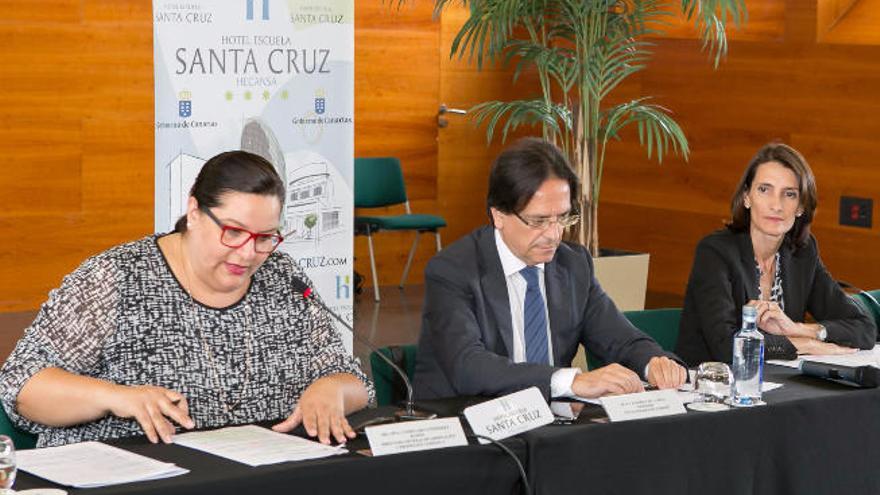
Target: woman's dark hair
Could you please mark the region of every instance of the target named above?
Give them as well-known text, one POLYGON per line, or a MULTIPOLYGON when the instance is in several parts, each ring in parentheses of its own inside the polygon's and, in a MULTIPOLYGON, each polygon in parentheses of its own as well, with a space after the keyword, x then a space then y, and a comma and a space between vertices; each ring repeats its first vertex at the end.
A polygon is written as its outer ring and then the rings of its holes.
POLYGON ((539 138, 522 138, 502 152, 495 160, 490 174, 487 201, 487 212, 492 223, 491 207, 505 213, 518 213, 523 210, 543 183, 550 178, 558 178, 567 181, 570 189, 572 210, 577 210, 579 190, 579 181, 563 153, 554 144, 539 138))
POLYGON ((802 212, 800 216, 796 217, 793 227, 786 233, 785 242, 795 249, 802 248, 810 237, 810 225, 813 219, 817 203, 817 191, 815 178, 811 169, 804 157, 795 149, 783 143, 775 142, 763 146, 751 160, 738 184, 731 201, 731 221, 727 224, 727 228, 736 232, 748 231, 750 226, 750 212, 745 206, 745 196, 751 189, 756 172, 759 166, 768 162, 776 162, 793 171, 798 181, 799 200, 802 212))
MULTIPOLYGON (((245 151, 235 150, 221 153, 213 157, 206 162, 199 173, 190 191, 190 196, 195 198, 199 206, 209 208, 218 206, 222 195, 227 192, 237 192, 276 196, 283 206, 285 198, 285 188, 282 180, 270 162, 258 155, 245 151)), ((182 233, 186 231, 186 215, 182 215, 175 224, 175 232, 182 233)))

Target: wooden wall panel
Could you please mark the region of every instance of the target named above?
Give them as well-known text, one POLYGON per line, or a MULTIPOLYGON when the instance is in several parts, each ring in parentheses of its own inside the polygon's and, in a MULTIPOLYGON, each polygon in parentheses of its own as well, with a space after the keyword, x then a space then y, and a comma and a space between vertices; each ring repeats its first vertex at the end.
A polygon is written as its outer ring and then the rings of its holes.
POLYGON ((16 311, 36 308, 64 276, 88 256, 117 243, 138 237, 152 231, 153 155, 152 23, 150 2, 128 1, 58 1, 34 2, 0 2, 0 57, 5 61, 0 80, 0 144, 6 152, 0 182, 0 229, 7 234, 0 252, 0 311, 16 311))
POLYGON ((826 45, 815 41, 816 4, 787 0, 785 37, 778 41, 732 41, 727 61, 714 72, 698 50, 697 41, 674 39, 659 41, 651 68, 638 78, 639 92, 658 96, 658 102, 674 110, 677 119, 685 127, 693 152, 687 164, 676 158, 661 165, 648 161, 632 136, 610 148, 602 199, 600 226, 602 245, 649 251, 652 256, 648 289, 667 301, 681 300, 696 244, 699 239, 728 217, 731 192, 749 159, 762 144, 778 138, 802 150, 817 176, 820 203, 814 229, 825 262, 835 276, 867 288, 880 287, 880 240, 877 227, 866 229, 837 226, 839 197, 844 194, 875 198, 880 197, 880 173, 872 162, 880 147, 875 138, 880 129, 880 99, 876 94, 880 76, 880 46, 826 45))
MULTIPOLYGON (((879 231, 836 226, 838 197, 845 193, 878 199, 878 170, 871 161, 877 153, 880 69, 880 48, 864 43, 817 43, 817 2, 794 0, 749 1, 753 23, 734 35, 727 61, 715 72, 690 33, 659 41, 649 70, 623 87, 617 98, 649 94, 671 109, 685 127, 693 152, 688 163, 670 157, 662 166, 647 160, 631 134, 611 147, 602 195, 601 234, 604 245, 652 252, 649 290, 670 300, 682 295, 695 242, 726 218, 730 191, 752 153, 763 143, 780 137, 800 148, 813 165, 819 181, 820 209, 815 228, 825 261, 835 275, 866 287, 880 287, 879 231)), ((9 239, 0 249, 0 311, 34 309, 45 297, 47 291, 87 256, 115 244, 152 231, 153 160, 152 26, 149 2, 129 0, 59 0, 27 3, 0 0, 0 56, 5 61, 0 77, 0 142, 7 154, 0 177, 0 226, 9 239)), ((402 158, 415 212, 442 213, 450 223, 444 234, 445 245, 485 222, 484 205, 488 168, 501 144, 486 145, 483 129, 474 129, 466 119, 449 115, 450 126, 438 131, 435 120, 438 103, 465 108, 485 99, 507 99, 530 93, 528 78, 512 87, 508 72, 494 67, 478 73, 466 61, 448 60, 448 44, 464 17, 464 10, 448 10, 438 22, 431 18, 431 2, 409 2, 400 11, 378 0, 356 2, 356 153, 361 156, 392 154, 402 158)), ((397 283, 412 235, 377 236, 382 283, 397 283)), ((424 264, 433 253, 433 244, 426 238, 417 256, 410 282, 419 282, 424 264)), ((365 242, 355 241, 356 269, 367 275, 365 242)))

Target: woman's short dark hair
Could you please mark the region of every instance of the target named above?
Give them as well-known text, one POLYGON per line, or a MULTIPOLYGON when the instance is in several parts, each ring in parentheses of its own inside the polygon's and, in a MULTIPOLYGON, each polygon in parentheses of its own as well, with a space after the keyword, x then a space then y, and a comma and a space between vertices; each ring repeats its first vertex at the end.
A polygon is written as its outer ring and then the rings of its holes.
POLYGON ((750 212, 745 206, 744 196, 750 191, 758 166, 768 162, 776 162, 791 170, 797 176, 801 215, 795 218, 794 226, 786 233, 785 242, 796 249, 804 246, 809 238, 810 234, 810 225, 813 219, 817 203, 817 191, 815 178, 809 165, 803 156, 792 147, 782 143, 774 142, 763 146, 752 159, 743 174, 733 195, 731 202, 731 220, 727 225, 728 229, 737 232, 748 231, 750 227, 750 212))
POLYGON ((495 160, 490 173, 487 201, 487 212, 492 223, 491 207, 505 213, 518 213, 523 210, 543 183, 550 178, 558 178, 567 181, 570 189, 572 210, 577 209, 579 190, 579 181, 564 154, 554 144, 539 138, 522 138, 505 150, 495 160))
MULTIPOLYGON (((238 192, 272 196, 277 197, 283 206, 285 198, 285 190, 283 182, 272 164, 262 157, 246 151, 237 150, 220 153, 208 160, 201 169, 190 191, 190 196, 195 198, 199 206, 209 208, 218 206, 222 195, 227 192, 238 192)), ((182 233, 186 231, 186 214, 177 220, 174 231, 182 233)))

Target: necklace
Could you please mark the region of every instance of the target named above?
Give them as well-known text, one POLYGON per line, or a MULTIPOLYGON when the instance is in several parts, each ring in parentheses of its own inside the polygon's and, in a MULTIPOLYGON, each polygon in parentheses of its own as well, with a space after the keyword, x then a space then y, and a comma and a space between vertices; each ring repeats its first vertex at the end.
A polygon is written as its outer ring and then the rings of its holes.
POLYGON ((207 357, 222 405, 227 417, 233 416, 236 410, 241 404, 244 394, 248 387, 252 377, 253 329, 252 313, 249 303, 245 303, 246 323, 245 345, 246 349, 245 362, 245 379, 241 389, 241 395, 238 400, 231 404, 220 377, 214 355, 204 336, 202 320, 191 291, 192 286, 187 267, 187 262, 183 255, 182 235, 178 245, 178 249, 183 271, 187 283, 184 289, 189 297, 190 304, 196 324, 195 329, 201 343, 203 352, 207 357))

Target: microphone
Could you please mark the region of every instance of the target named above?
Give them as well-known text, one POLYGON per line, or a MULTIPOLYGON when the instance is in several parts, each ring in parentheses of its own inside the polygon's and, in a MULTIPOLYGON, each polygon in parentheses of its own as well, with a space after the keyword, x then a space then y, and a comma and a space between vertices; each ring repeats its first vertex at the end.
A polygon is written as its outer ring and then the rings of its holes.
POLYGON ((432 419, 436 418, 437 414, 416 410, 414 406, 412 385, 406 373, 392 360, 379 350, 370 342, 356 333, 351 325, 341 317, 329 308, 319 299, 314 296, 314 291, 303 281, 297 277, 293 277, 293 291, 302 295, 303 299, 315 303, 329 314, 346 328, 356 340, 377 355, 389 365, 402 380, 406 387, 406 399, 403 410, 397 411, 395 415, 400 420, 415 420, 432 419))
POLYGON ((847 385, 865 388, 873 388, 877 387, 880 380, 880 369, 872 366, 862 366, 852 367, 806 360, 802 360, 799 366, 800 372, 804 375, 817 377, 834 381, 847 385))

